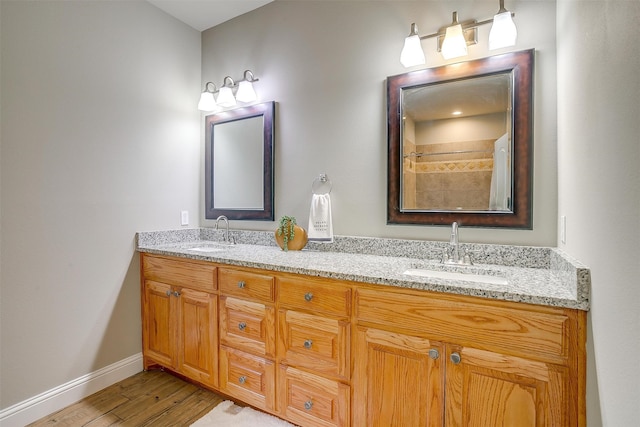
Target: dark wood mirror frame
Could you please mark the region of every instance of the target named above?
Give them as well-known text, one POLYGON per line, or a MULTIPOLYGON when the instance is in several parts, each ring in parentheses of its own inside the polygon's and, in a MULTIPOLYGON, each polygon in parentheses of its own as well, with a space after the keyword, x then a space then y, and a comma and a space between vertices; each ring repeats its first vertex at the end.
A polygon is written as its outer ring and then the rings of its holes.
POLYGON ((387 224, 449 225, 455 221, 464 226, 532 229, 533 116, 533 83, 534 49, 503 54, 481 59, 411 72, 387 78, 388 157, 388 209, 387 224), (505 72, 513 72, 513 128, 512 132, 513 144, 513 207, 511 211, 464 212, 452 211, 401 211, 402 151, 401 129, 402 121, 402 89, 464 79, 505 72))
POLYGON ((222 214, 232 220, 257 220, 274 221, 274 181, 273 158, 275 102, 271 101, 255 105, 243 107, 206 116, 205 135, 205 219, 215 219, 222 214), (215 209, 214 204, 214 164, 213 160, 214 126, 220 124, 251 118, 263 116, 263 155, 264 159, 263 172, 263 209, 215 209))

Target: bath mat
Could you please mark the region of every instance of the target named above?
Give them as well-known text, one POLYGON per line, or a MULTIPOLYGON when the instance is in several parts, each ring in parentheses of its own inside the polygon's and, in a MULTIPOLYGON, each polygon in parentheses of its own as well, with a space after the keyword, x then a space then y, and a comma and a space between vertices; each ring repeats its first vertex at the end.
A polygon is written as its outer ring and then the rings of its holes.
POLYGON ((260 412, 249 407, 240 407, 236 405, 231 401, 225 401, 217 405, 217 406, 202 418, 190 425, 193 427, 291 427, 295 427, 294 425, 268 414, 260 412))

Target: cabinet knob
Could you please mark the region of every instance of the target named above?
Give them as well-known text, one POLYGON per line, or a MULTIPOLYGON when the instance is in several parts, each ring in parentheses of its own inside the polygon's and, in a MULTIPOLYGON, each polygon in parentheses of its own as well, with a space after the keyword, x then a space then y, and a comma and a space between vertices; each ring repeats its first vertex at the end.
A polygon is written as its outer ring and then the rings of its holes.
POLYGON ((240 331, 244 331, 246 327, 247 326, 245 322, 241 322, 238 324, 238 328, 240 331))
POLYGON ((307 302, 310 302, 313 298, 313 294, 309 292, 310 293, 305 293, 304 297, 307 302))
POLYGON ((246 376, 241 376, 238 378, 238 382, 241 384, 245 384, 246 380, 247 380, 246 376))
POLYGON ((457 365, 458 364, 461 362, 461 357, 459 353, 457 352, 455 352, 450 355, 450 359, 452 363, 457 365))
POLYGON ((428 353, 429 357, 434 360, 437 360, 439 357, 439 351, 436 349, 430 349, 428 353))
POLYGON ((246 285, 245 281, 238 281, 237 285, 239 289, 244 289, 246 285))
POLYGON ((181 295, 180 292, 176 291, 174 291, 173 294, 174 296, 179 297, 181 295))
POLYGON ((171 294, 172 294, 170 290, 167 290, 166 293, 167 296, 171 296, 171 294))
POLYGON ((311 400, 304 402, 304 408, 307 410, 311 410, 313 406, 313 402, 311 400))
POLYGON ((308 339, 304 341, 304 347, 307 349, 311 349, 313 342, 312 340, 308 339))

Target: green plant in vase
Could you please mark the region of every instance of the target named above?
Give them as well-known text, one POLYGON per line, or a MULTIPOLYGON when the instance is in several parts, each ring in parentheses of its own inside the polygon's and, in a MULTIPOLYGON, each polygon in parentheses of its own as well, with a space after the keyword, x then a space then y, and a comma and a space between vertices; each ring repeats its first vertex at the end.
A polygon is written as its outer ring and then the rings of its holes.
POLYGON ((288 251, 289 249, 296 250, 302 249, 306 244, 308 239, 306 231, 301 227, 298 226, 296 222, 296 218, 291 216, 282 216, 280 219, 278 228, 276 230, 276 240, 278 244, 284 251, 288 251))

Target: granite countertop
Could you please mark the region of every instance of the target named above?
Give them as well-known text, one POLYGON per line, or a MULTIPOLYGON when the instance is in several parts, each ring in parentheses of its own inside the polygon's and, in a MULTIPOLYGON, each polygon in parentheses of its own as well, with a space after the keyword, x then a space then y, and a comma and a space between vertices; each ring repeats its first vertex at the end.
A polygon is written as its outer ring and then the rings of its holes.
POLYGON ((332 244, 309 244, 305 250, 284 252, 273 243, 273 233, 233 230, 232 235, 239 243, 231 245, 223 244, 221 232, 209 229, 191 229, 160 232, 137 233, 137 249, 142 252, 208 261, 243 267, 248 267, 374 284, 482 297, 487 298, 585 310, 589 309, 590 271, 557 249, 546 248, 477 244, 461 244, 463 250, 470 250, 476 260, 473 266, 447 266, 438 261, 447 242, 433 242, 336 236, 332 244), (430 269, 473 273, 498 277, 498 280, 476 281, 471 278, 462 280, 446 278, 411 276, 404 273, 407 269, 430 269), (206 248, 203 252, 193 248, 206 248))

